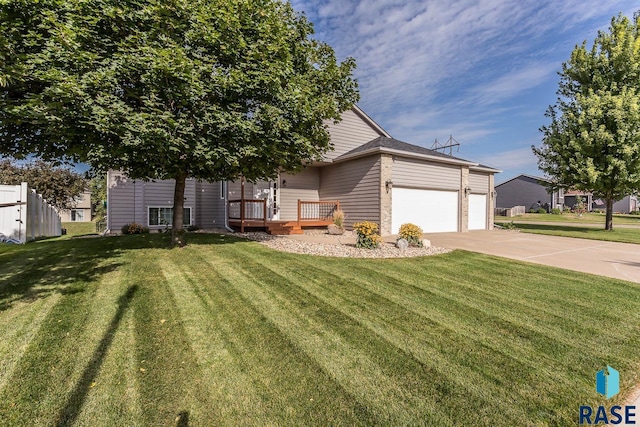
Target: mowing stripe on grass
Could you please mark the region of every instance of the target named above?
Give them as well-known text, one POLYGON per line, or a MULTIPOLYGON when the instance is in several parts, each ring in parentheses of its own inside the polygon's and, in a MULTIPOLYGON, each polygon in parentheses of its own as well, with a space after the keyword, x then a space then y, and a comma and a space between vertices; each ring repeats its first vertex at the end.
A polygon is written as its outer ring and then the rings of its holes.
POLYGON ((323 302, 292 283, 274 274, 258 274, 265 269, 255 261, 258 257, 247 256, 239 251, 235 251, 243 269, 231 268, 226 272, 236 290, 241 293, 247 302, 255 307, 268 318, 302 350, 332 376, 351 394, 355 396, 375 414, 379 423, 403 424, 428 420, 438 425, 451 425, 453 421, 436 409, 438 404, 428 392, 431 369, 417 363, 343 314, 338 308, 323 302))
POLYGON ((176 419, 186 420, 194 425, 205 424, 213 415, 209 410, 213 405, 208 396, 208 391, 202 380, 195 354, 192 349, 180 315, 180 311, 160 267, 158 260, 172 251, 163 250, 135 251, 130 255, 131 265, 125 267, 126 280, 129 286, 136 286, 137 290, 131 304, 134 312, 136 363, 140 397, 140 404, 144 417, 142 424, 153 426, 174 424, 176 419), (146 271, 143 276, 139 271, 146 271))
POLYGON ((18 362, 23 356, 29 345, 40 329, 43 322, 51 310, 58 302, 60 298, 60 294, 55 294, 45 299, 37 300, 31 303, 22 303, 18 304, 8 313, 4 312, 0 312, 0 394, 11 376, 18 362))
MULTIPOLYGON (((390 373, 404 369, 411 375, 425 371, 417 377, 423 379, 412 385, 412 392, 422 394, 421 398, 426 399, 432 394, 434 388, 447 384, 440 392, 448 394, 446 401, 441 403, 440 410, 451 406, 450 414, 453 418, 470 400, 476 405, 487 408, 483 416, 494 416, 484 403, 488 397, 493 400, 506 393, 499 384, 495 384, 496 375, 492 375, 488 384, 483 378, 486 374, 475 370, 472 363, 461 363, 459 354, 447 354, 446 348, 433 348, 434 344, 438 345, 443 334, 447 335, 446 341, 455 342, 464 347, 465 343, 445 325, 436 325, 427 318, 412 313, 402 306, 380 296, 362 289, 359 296, 357 288, 346 283, 333 283, 334 293, 328 289, 323 297, 310 288, 309 281, 296 280, 296 284, 305 290, 287 289, 298 294, 300 301, 308 301, 310 306, 318 305, 316 298, 330 305, 353 323, 359 324, 362 328, 354 328, 343 335, 356 346, 364 342, 378 342, 376 347, 387 348, 386 354, 378 357, 373 350, 374 346, 361 349, 375 359, 384 371, 390 373), (343 288, 363 304, 347 304, 335 298, 334 292, 339 293, 343 288), (396 353, 401 349, 406 355, 395 358, 394 363, 390 365, 390 353, 396 353), (351 340, 355 335, 359 338, 351 340)), ((480 366, 491 367, 501 373, 503 369, 509 369, 502 360, 493 364, 487 358, 494 355, 485 351, 480 344, 475 350, 475 354, 486 362, 480 366)), ((514 408, 507 403, 496 412, 508 418, 513 416, 514 408)), ((514 371, 520 371, 520 366, 514 366, 514 371)), ((251 271, 261 270, 252 267, 251 271)), ((271 272, 271 276, 276 276, 275 272, 271 272)), ((333 329, 341 329, 333 325, 333 329)), ((476 415, 481 416, 479 410, 476 415)), ((343 324, 348 322, 337 322, 343 324)))
POLYGON ((0 425, 60 425, 73 421, 75 425, 422 425, 574 425, 578 405, 620 404, 640 377, 640 285, 459 251, 435 257, 389 260, 338 259, 281 253, 229 236, 195 235, 187 248, 166 250, 167 236, 145 235, 116 238, 50 242, 0 250, 0 322, 0 356, 8 354, 12 360, 0 360, 0 425), (593 391, 593 376, 606 363, 621 371, 621 393, 608 402, 593 391), (16 269, 25 259, 28 267, 16 269))
MULTIPOLYGON (((291 343, 288 337, 257 311, 234 289, 227 270, 234 270, 236 266, 216 263, 216 269, 205 269, 205 280, 195 281, 190 279, 193 275, 193 270, 185 267, 190 261, 201 268, 207 261, 196 254, 189 254, 189 261, 185 258, 182 263, 166 265, 165 274, 171 276, 176 292, 184 300, 185 310, 198 311, 198 318, 191 322, 193 340, 202 355, 201 364, 207 366, 213 401, 220 407, 220 414, 231 424, 272 423, 276 425, 298 423, 302 420, 312 420, 320 425, 337 424, 358 425, 372 419, 365 408, 361 406, 311 360, 291 343), (201 322, 200 316, 214 320, 201 322)), ((243 287, 247 278, 242 278, 236 283, 243 287)), ((198 277, 203 277, 200 270, 198 277)))

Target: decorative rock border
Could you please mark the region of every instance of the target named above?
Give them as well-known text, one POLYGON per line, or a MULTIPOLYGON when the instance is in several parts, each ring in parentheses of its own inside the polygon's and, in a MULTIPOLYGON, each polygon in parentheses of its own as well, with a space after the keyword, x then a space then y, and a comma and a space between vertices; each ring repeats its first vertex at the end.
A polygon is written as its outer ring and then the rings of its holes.
POLYGON ((331 257, 368 258, 403 258, 434 255, 450 252, 448 249, 430 246, 421 248, 411 247, 404 250, 398 249, 394 243, 384 243, 377 249, 365 249, 357 248, 352 244, 341 243, 340 240, 345 240, 345 237, 353 237, 354 235, 333 236, 326 233, 318 233, 314 231, 309 235, 326 237, 327 243, 320 243, 289 238, 282 236, 272 236, 262 232, 252 233, 234 233, 235 236, 242 237, 251 240, 257 241, 272 249, 292 253, 331 257))

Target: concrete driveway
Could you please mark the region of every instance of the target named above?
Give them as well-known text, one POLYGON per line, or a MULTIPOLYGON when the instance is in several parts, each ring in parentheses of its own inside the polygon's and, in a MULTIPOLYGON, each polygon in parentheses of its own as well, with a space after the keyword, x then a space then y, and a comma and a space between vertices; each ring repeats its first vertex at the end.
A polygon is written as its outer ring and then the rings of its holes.
POLYGON ((424 235, 436 246, 454 249, 461 249, 578 271, 640 283, 640 245, 541 235, 501 230, 473 231, 466 233, 435 233, 424 235))

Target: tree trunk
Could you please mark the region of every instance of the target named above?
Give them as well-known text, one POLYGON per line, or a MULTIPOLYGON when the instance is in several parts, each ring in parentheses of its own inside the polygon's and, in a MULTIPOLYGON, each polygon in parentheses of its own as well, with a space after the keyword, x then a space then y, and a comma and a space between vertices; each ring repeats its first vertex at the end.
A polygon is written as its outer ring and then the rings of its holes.
POLYGON ((171 245, 181 247, 185 246, 183 223, 184 212, 184 198, 187 174, 180 172, 175 178, 175 183, 172 224, 171 241, 171 245))
POLYGON ((606 213, 605 230, 609 230, 609 231, 613 230, 613 225, 612 221, 613 215, 613 206, 614 200, 611 198, 607 198, 606 201, 606 213))

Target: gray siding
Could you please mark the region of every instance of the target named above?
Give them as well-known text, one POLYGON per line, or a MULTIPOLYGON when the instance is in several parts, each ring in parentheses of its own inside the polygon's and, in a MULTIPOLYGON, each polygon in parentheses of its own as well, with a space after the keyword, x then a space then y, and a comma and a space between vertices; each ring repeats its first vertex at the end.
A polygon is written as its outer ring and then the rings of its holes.
POLYGON ((128 178, 121 172, 117 171, 109 171, 107 176, 108 182, 108 186, 107 190, 108 194, 107 200, 108 218, 108 228, 113 232, 119 232, 121 227, 125 224, 133 222, 142 222, 141 215, 137 216, 134 204, 135 200, 136 181, 128 178))
POLYGON ((342 208, 346 216, 345 225, 350 228, 356 222, 367 220, 380 224, 380 178, 381 174, 380 165, 380 155, 375 155, 324 167, 320 170, 320 188, 319 195, 321 200, 339 200, 342 208))
MULTIPOLYGON (((241 199, 242 190, 241 189, 241 180, 236 180, 238 181, 228 182, 228 200, 237 200, 241 199)), ((254 189, 253 183, 249 182, 245 182, 245 188, 244 199, 254 199, 253 191, 253 187, 254 189)))
MULTIPOLYGON (((111 170, 108 174, 108 227, 113 232, 119 232, 122 225, 133 222, 148 225, 148 207, 172 207, 175 184, 174 180, 143 181, 129 179, 121 172, 111 170)), ((190 208, 193 222, 196 209, 195 191, 196 181, 192 179, 186 181, 184 206, 190 208)))
POLYGON ((328 124, 329 131, 334 148, 334 150, 327 153, 324 157, 331 160, 339 156, 348 152, 359 146, 364 144, 382 135, 362 119, 357 113, 352 110, 348 110, 342 114, 342 121, 336 125, 332 123, 328 124))
POLYGON ((196 182, 196 202, 195 225, 202 228, 222 228, 225 224, 225 206, 226 200, 221 198, 221 182, 211 182, 203 181, 201 182, 196 182))
MULTIPOLYGON (((622 213, 626 214, 633 210, 637 210, 637 199, 633 196, 627 196, 621 200, 614 203, 613 206, 613 211, 615 212, 622 213)), ((606 210, 606 204, 605 207, 606 210)))
POLYGON ((473 193, 480 193, 487 194, 491 191, 489 181, 489 173, 482 173, 478 172, 470 171, 469 178, 469 185, 473 193))
MULTIPOLYGON (((159 181, 141 182, 143 190, 142 195, 142 205, 138 209, 142 211, 144 220, 143 224, 148 226, 148 207, 172 207, 175 187, 175 180, 157 180, 159 181)), ((190 178, 186 180, 184 207, 191 208, 191 222, 194 223, 196 206, 195 194, 196 180, 190 178)), ((161 228, 161 226, 153 226, 150 228, 161 228)))
POLYGON ((434 163, 426 163, 424 161, 395 157, 393 163, 393 169, 392 180, 394 186, 419 188, 436 189, 459 190, 461 181, 461 167, 434 163))
POLYGON ((319 201, 320 169, 313 167, 303 169, 300 173, 294 175, 288 174, 281 174, 279 188, 278 201, 280 220, 297 220, 297 199, 309 201, 319 201), (286 180, 286 186, 283 184, 286 180))
POLYGON ((533 205, 539 201, 544 205, 544 203, 552 203, 552 197, 544 185, 540 183, 536 180, 529 177, 521 176, 495 187, 496 194, 496 207, 501 208, 510 208, 516 206, 524 206, 527 210, 533 205))

